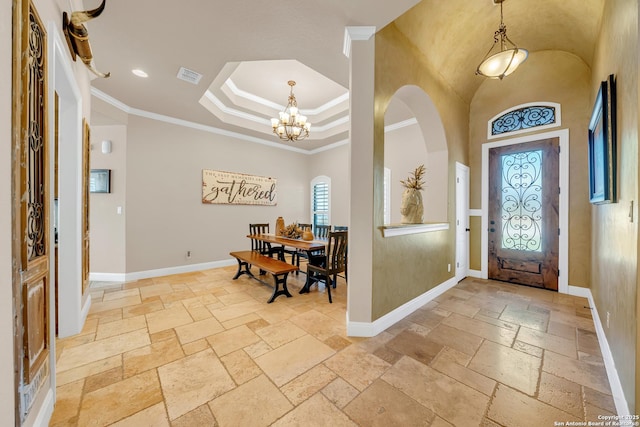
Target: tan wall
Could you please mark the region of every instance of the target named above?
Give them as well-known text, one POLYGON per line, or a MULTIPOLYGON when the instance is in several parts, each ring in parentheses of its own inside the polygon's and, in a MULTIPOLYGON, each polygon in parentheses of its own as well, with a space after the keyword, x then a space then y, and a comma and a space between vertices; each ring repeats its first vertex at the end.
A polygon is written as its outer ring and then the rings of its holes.
POLYGON ((126 273, 126 243, 125 224, 126 176, 127 130, 125 125, 114 125, 112 126, 95 126, 91 128, 91 142, 92 146, 90 163, 92 169, 111 169, 111 193, 90 193, 90 272, 95 273, 126 273), (101 148, 103 140, 110 140, 112 144, 112 153, 103 154, 101 148), (118 215, 118 207, 122 209, 118 215))
MULTIPOLYGON (((485 80, 474 96, 471 103, 469 128, 470 132, 469 150, 470 166, 470 209, 481 209, 481 160, 482 144, 487 142, 487 122, 496 115, 508 109, 521 104, 539 101, 555 102, 561 105, 562 128, 569 129, 569 157, 570 161, 569 180, 569 230, 564 231, 569 233, 569 285, 588 287, 590 283, 590 206, 588 202, 587 142, 587 127, 591 112, 590 94, 591 82, 590 68, 578 57, 565 52, 554 51, 532 52, 524 65, 514 73, 503 80, 485 80)), ((473 239, 471 253, 480 253, 479 239, 473 239)))
POLYGON ((448 216, 450 230, 389 238, 384 238, 377 228, 383 224, 383 188, 374 188, 373 288, 372 320, 376 319, 449 279, 454 273, 447 273, 447 264, 455 264, 455 184, 455 161, 468 165, 466 154, 468 142, 468 105, 443 81, 439 75, 431 70, 420 53, 391 24, 376 34, 375 99, 374 182, 383 182, 384 149, 384 113, 394 93, 404 85, 415 85, 422 88, 436 106, 445 130, 449 155, 448 216))
POLYGON ((469 253, 469 269, 479 271, 481 270, 481 253, 480 249, 481 243, 481 216, 470 216, 469 219, 469 244, 470 248, 469 253))
POLYGON ((617 104, 618 188, 619 198, 618 203, 592 206, 592 254, 591 259, 592 291, 630 410, 631 414, 637 413, 635 382, 637 356, 636 351, 637 310, 636 303, 637 293, 638 237, 638 74, 638 2, 633 0, 608 0, 605 4, 601 31, 595 52, 592 78, 590 84, 590 101, 594 101, 600 82, 610 74, 616 75, 618 100, 617 104), (632 200, 634 204, 634 222, 628 216, 632 200), (606 327, 606 312, 610 312, 610 327, 606 327))

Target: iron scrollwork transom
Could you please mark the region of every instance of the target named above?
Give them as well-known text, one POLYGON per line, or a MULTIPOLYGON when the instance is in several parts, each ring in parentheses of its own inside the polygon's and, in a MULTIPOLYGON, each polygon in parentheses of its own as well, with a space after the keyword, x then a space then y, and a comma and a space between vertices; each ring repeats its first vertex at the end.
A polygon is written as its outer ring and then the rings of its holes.
POLYGON ((556 122, 556 111, 555 107, 543 106, 527 106, 509 112, 494 120, 491 125, 491 134, 495 135, 552 124, 556 122))

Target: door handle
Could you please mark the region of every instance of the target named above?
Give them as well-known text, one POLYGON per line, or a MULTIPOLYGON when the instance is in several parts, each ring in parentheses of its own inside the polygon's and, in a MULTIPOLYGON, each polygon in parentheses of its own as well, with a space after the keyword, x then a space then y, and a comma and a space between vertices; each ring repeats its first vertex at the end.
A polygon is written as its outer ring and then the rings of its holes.
POLYGON ((495 232, 495 229, 494 228, 490 228, 489 231, 491 232, 495 232))
POLYGON ((470 228, 465 228, 465 231, 468 232, 470 231, 470 228))

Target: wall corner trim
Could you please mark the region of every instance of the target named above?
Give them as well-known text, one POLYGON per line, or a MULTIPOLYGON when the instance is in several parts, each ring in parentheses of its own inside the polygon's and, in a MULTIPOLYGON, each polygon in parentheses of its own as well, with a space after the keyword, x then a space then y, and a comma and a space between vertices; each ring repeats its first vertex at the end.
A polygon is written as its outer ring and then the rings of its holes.
POLYGON ((347 336, 372 337, 377 335, 423 306, 425 304, 447 291, 458 283, 454 276, 446 281, 381 317, 372 322, 357 322, 349 320, 349 314, 347 311, 347 336))
POLYGON ((41 405, 36 417, 33 423, 33 426, 38 427, 46 427, 48 426, 53 414, 55 401, 55 398, 52 390, 50 389, 45 397, 43 404, 41 405))
POLYGON ((343 54, 348 58, 350 57, 352 41, 360 41, 369 39, 375 34, 376 30, 376 26, 346 26, 345 29, 343 47, 343 54))
POLYGON ((436 231, 447 230, 449 229, 449 223, 426 223, 422 224, 414 224, 392 225, 382 226, 381 228, 384 238, 390 237, 436 231))

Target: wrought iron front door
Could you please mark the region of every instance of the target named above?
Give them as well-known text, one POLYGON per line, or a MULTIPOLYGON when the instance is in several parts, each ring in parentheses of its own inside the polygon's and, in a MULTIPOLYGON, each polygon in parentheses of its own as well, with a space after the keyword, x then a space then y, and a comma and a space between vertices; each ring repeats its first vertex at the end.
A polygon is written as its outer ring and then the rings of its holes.
POLYGON ((559 193, 559 142, 557 137, 528 143, 495 148, 489 151, 489 263, 488 278, 554 290, 558 290, 558 271, 559 217, 558 213, 559 193))

